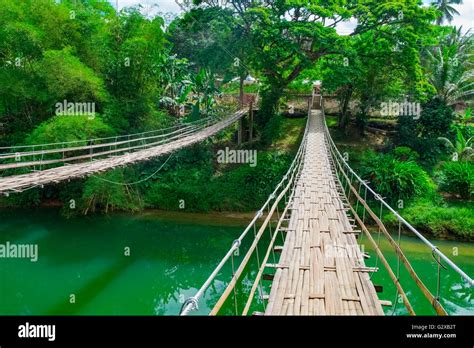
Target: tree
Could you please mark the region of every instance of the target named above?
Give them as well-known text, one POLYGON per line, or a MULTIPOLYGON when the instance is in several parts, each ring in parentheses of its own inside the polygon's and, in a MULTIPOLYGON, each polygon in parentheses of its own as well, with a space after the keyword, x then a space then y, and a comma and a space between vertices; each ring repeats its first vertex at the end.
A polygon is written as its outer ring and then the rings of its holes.
MULTIPOLYGON (((265 84, 262 95, 261 111, 268 118, 277 111, 278 103, 284 89, 306 69, 311 68, 322 57, 332 54, 344 55, 348 40, 370 31, 383 33, 375 37, 391 36, 411 47, 416 43, 418 36, 427 31, 431 20, 435 19, 435 11, 421 7, 418 1, 384 2, 382 7, 378 2, 361 0, 341 3, 330 1, 322 4, 311 2, 304 2, 296 0, 284 1, 265 0, 256 2, 231 0, 226 2, 245 31, 247 38, 252 44, 252 64, 262 74, 265 84), (357 19, 358 25, 352 34, 348 36, 339 35, 336 30, 337 23, 346 21, 351 17, 357 19)), ((194 1, 198 3, 205 3, 209 6, 216 6, 214 1, 194 1)))
POLYGON ((149 20, 140 13, 141 6, 125 9, 108 24, 112 35, 107 36, 108 48, 104 53, 104 59, 108 62, 105 68, 105 78, 108 90, 112 97, 111 103, 105 114, 106 119, 119 129, 124 130, 137 127, 143 117, 152 113, 158 103, 157 94, 161 88, 159 84, 161 71, 158 67, 165 49, 165 36, 163 30, 164 21, 159 16, 149 20))
MULTIPOLYGON (((344 129, 348 122, 348 106, 352 98, 358 100, 357 122, 362 132, 369 112, 373 109, 379 109, 381 102, 392 100, 404 100, 409 98, 413 101, 426 100, 429 94, 430 86, 425 76, 421 73, 421 69, 417 46, 423 42, 420 38, 401 39, 391 32, 389 28, 378 31, 368 31, 350 39, 345 49, 346 53, 344 57, 333 55, 326 56, 318 61, 321 68, 321 76, 324 82, 323 86, 326 91, 337 94, 340 102, 339 128, 344 129)), ((430 37, 431 33, 427 32, 424 40, 430 37)))
POLYGON ((80 82, 81 87, 73 90, 79 94, 69 93, 68 97, 74 99, 94 90, 92 101, 104 101, 104 92, 100 86, 101 54, 97 52, 98 48, 103 53, 104 33, 107 33, 106 22, 114 11, 109 3, 97 0, 90 0, 78 2, 71 0, 58 3, 48 0, 28 0, 22 1, 0 0, 0 120, 7 136, 0 141, 11 144, 21 142, 29 131, 52 115, 51 111, 58 98, 64 97, 63 88, 72 93, 71 86, 80 82), (60 65, 49 64, 55 61, 60 65), (61 74, 66 72, 67 78, 61 74), (58 55, 62 55, 61 60, 58 55))
POLYGON ((437 94, 447 105, 452 105, 461 100, 471 99, 474 94, 474 73, 473 69, 474 61, 473 55, 474 49, 474 36, 469 32, 463 35, 460 28, 447 28, 445 33, 442 33, 440 41, 438 45, 427 48, 424 52, 424 63, 429 79, 437 94))
POLYGON ((436 23, 440 26, 446 19, 450 24, 453 19, 454 15, 459 15, 459 12, 452 6, 450 5, 454 4, 459 5, 457 4, 462 4, 462 0, 437 0, 431 4, 441 13, 439 17, 437 18, 436 23))
POLYGON ((169 39, 173 46, 171 51, 179 57, 187 59, 194 64, 196 72, 203 68, 212 73, 223 77, 222 82, 225 83, 231 80, 236 74, 239 78, 240 84, 240 100, 243 101, 243 88, 245 78, 250 74, 248 53, 250 44, 245 35, 245 31, 237 22, 230 9, 216 7, 190 9, 183 18, 177 19, 170 25, 168 32, 169 39))

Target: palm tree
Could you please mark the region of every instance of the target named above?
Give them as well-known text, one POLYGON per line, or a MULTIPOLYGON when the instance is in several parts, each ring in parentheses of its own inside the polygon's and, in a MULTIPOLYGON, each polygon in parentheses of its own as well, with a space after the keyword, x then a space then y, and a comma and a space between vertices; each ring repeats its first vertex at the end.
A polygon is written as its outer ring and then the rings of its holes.
POLYGON ((467 127, 470 122, 474 119, 472 112, 472 108, 470 107, 468 107, 465 111, 464 115, 459 115, 459 119, 462 124, 466 127, 467 127))
POLYGON ((463 35, 460 28, 452 28, 451 32, 441 39, 439 45, 430 48, 425 51, 424 58, 430 82, 435 89, 438 96, 448 105, 452 105, 461 100, 471 99, 474 94, 474 72, 473 68, 474 64, 473 58, 474 46, 474 37, 469 31, 463 35))
POLYGON ((462 4, 462 0, 434 0, 436 1, 432 3, 436 8, 437 10, 441 12, 441 16, 437 18, 436 23, 440 26, 446 19, 450 24, 453 19, 454 15, 459 15, 459 12, 452 6, 450 5, 454 4, 459 5, 457 4, 462 4))
POLYGON ((454 144, 449 138, 442 137, 438 138, 447 148, 451 150, 453 154, 456 153, 459 160, 464 161, 470 161, 473 157, 474 153, 474 149, 471 147, 474 142, 474 137, 468 138, 470 139, 465 139, 464 136, 458 127, 456 130, 456 136, 454 144))

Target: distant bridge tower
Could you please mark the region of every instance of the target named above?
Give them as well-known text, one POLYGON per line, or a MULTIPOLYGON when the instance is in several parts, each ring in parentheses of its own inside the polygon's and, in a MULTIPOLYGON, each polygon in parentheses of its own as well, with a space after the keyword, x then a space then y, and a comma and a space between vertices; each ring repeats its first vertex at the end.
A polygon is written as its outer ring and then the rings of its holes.
POLYGON ((312 106, 313 109, 322 109, 322 85, 321 81, 318 80, 313 83, 312 100, 313 103, 312 106))

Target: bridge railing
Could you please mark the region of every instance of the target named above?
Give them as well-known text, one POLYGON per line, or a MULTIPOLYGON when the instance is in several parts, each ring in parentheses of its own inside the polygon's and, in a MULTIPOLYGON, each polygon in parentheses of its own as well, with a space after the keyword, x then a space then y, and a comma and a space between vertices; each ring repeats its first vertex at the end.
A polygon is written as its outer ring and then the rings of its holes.
POLYGON ((171 127, 150 131, 126 135, 73 141, 31 145, 24 145, 8 147, 0 147, 0 171, 4 170, 33 167, 34 170, 42 170, 52 165, 84 160, 91 160, 103 156, 111 156, 139 150, 167 143, 171 141, 180 139, 215 123, 217 119, 208 117, 208 118, 186 123, 181 122, 171 127))
MULTIPOLYGON (((327 144, 332 157, 333 168, 339 181, 341 192, 345 197, 349 205, 349 209, 355 220, 376 252, 376 263, 380 260, 384 265, 389 275, 396 287, 396 296, 392 313, 395 313, 397 303, 403 302, 409 314, 415 315, 414 307, 403 289, 401 280, 401 264, 403 264, 409 276, 404 278, 404 283, 411 280, 430 303, 436 313, 440 315, 445 315, 449 312, 444 307, 445 299, 449 297, 449 289, 442 289, 443 275, 449 270, 460 277, 461 286, 465 286, 469 290, 474 284, 473 279, 469 276, 406 220, 393 208, 389 205, 385 199, 369 186, 369 182, 362 179, 350 166, 335 144, 325 121, 325 129, 327 144), (433 261, 433 269, 435 273, 434 292, 424 283, 431 278, 430 284, 433 288, 432 274, 424 274, 424 282, 417 273, 405 254, 402 245, 401 236, 402 230, 410 233, 419 239, 431 254, 433 261), (383 254, 380 244, 382 234, 396 254, 396 265, 392 267, 383 254), (395 219, 397 227, 397 234, 394 238, 386 226, 393 226, 394 224, 387 223, 387 214, 395 219), (377 240, 371 235, 375 232, 377 240)), ((324 102, 322 102, 322 112, 324 118, 324 102)))
MULTIPOLYGON (((254 299, 258 287, 261 298, 264 293, 262 282, 262 273, 277 238, 281 222, 281 218, 285 216, 292 197, 293 188, 296 183, 303 162, 308 126, 307 125, 299 148, 288 170, 264 204, 238 238, 233 242, 228 251, 195 295, 187 299, 183 304, 180 315, 187 315, 199 309, 199 305, 203 301, 207 291, 214 286, 221 276, 226 277, 226 271, 230 266, 232 275, 228 281, 223 292, 211 310, 210 315, 216 315, 220 313, 228 301, 232 299, 232 314, 237 315, 246 315, 249 311, 254 299), (244 279, 252 284, 250 291, 238 294, 238 285, 242 285, 244 279), (251 257, 255 259, 256 273, 245 272, 250 263, 251 257), (245 253, 237 267, 236 263, 236 256, 241 254, 245 241, 248 246, 245 253), (243 299, 246 304, 242 307, 238 302, 243 299), (279 221, 272 227, 275 220, 279 221), (265 253, 262 258, 262 248, 265 253)), ((261 304, 265 307, 263 300, 261 304)))

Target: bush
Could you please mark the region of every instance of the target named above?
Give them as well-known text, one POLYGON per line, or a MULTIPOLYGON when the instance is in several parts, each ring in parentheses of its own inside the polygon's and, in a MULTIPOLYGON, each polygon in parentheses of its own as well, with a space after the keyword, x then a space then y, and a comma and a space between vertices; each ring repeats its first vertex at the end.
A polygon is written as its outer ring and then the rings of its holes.
POLYGON ((450 135, 452 125, 455 116, 451 108, 438 98, 434 98, 423 105, 419 120, 409 116, 398 117, 397 126, 397 133, 394 140, 398 146, 406 146, 415 150, 426 164, 435 164, 442 153, 440 150, 438 137, 445 137, 450 135))
POLYGON ((126 185, 129 181, 134 181, 131 175, 126 175, 125 172, 127 169, 121 168, 99 175, 95 175, 88 178, 84 185, 81 203, 81 207, 85 214, 99 210, 106 212, 116 210, 139 211, 142 207, 142 202, 138 193, 132 185, 126 185))
MULTIPOLYGON (((446 238, 453 239, 453 238, 465 240, 474 241, 474 220, 473 207, 463 203, 463 206, 450 205, 435 203, 428 201, 421 201, 408 206, 399 212, 402 216, 419 231, 431 234, 437 238, 446 238)), ((384 216, 384 220, 391 226, 398 226, 398 223, 393 214, 388 214, 384 216)))
POLYGON ((85 140, 96 138, 106 137, 114 135, 114 130, 103 122, 97 115, 93 118, 83 115, 74 115, 70 116, 55 116, 36 127, 26 139, 26 144, 36 144, 62 142, 85 140))
POLYGON ((450 131, 451 125, 455 117, 455 115, 451 107, 447 106, 446 103, 438 98, 434 98, 423 105, 419 121, 419 128, 422 138, 434 138, 446 136, 450 131))
POLYGON ((462 198, 466 199, 471 197, 474 189, 474 164, 471 162, 458 162, 453 161, 444 163, 437 175, 438 180, 439 182, 440 190, 450 193, 458 195, 462 198))
POLYGON ((401 147, 396 147, 393 151, 393 155, 397 160, 404 161, 417 161, 419 157, 419 154, 415 151, 408 147, 404 146, 399 146, 401 147))
POLYGON ((364 178, 370 182, 375 191, 390 201, 395 201, 399 199, 410 199, 416 197, 426 197, 434 194, 434 185, 426 172, 418 165, 412 161, 399 161, 391 155, 380 154, 369 156, 364 159, 361 168, 361 173, 364 178))
POLYGON ((184 199, 186 211, 203 212, 212 210, 217 211, 246 211, 258 209, 284 175, 291 161, 291 156, 282 152, 269 152, 259 151, 257 167, 252 167, 247 164, 232 164, 218 165, 218 170, 214 170, 215 153, 209 152, 202 152, 207 158, 199 158, 199 156, 187 157, 187 160, 170 164, 169 171, 160 172, 158 181, 151 180, 146 183, 149 187, 144 194, 146 206, 162 209, 173 210, 178 210, 180 201, 184 199))

